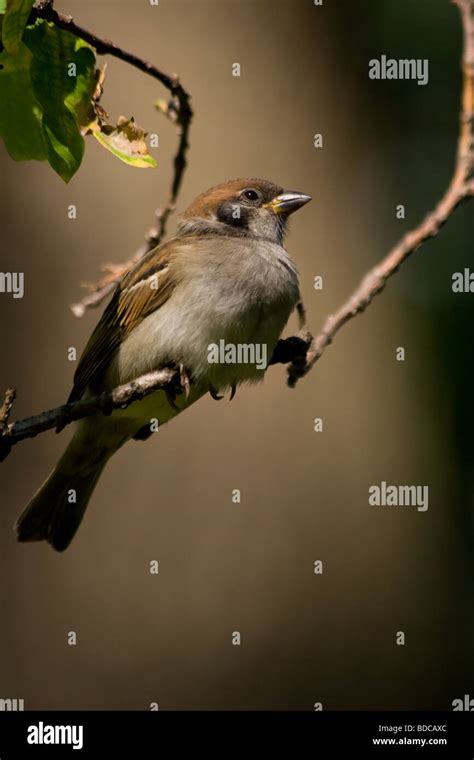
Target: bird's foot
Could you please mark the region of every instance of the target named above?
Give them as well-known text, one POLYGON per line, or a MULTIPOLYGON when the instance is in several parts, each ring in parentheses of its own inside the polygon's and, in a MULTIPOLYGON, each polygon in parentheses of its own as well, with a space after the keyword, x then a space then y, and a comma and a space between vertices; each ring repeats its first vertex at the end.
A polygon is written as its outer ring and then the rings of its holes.
POLYGON ((183 363, 179 363, 179 377, 177 377, 175 382, 172 387, 168 387, 165 392, 167 397, 168 402, 175 411, 181 411, 181 408, 176 403, 176 397, 184 393, 186 401, 188 399, 191 387, 191 381, 188 372, 183 363))

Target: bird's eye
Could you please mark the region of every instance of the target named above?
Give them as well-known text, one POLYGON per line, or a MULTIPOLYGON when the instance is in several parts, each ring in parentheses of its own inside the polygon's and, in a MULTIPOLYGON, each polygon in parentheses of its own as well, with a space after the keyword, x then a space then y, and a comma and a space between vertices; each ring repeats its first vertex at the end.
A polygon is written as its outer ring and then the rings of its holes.
POLYGON ((260 195, 257 190, 251 189, 245 189, 242 194, 244 198, 250 201, 254 202, 259 200, 260 199, 260 195))

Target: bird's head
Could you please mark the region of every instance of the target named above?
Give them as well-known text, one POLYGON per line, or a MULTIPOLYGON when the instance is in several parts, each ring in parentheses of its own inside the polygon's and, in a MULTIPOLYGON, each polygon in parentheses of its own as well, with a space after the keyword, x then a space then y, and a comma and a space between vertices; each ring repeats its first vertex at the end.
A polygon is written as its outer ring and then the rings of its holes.
POLYGON ((284 237, 288 216, 311 200, 311 197, 300 192, 286 191, 280 186, 266 180, 249 178, 234 180, 218 185, 199 195, 183 214, 178 230, 179 234, 194 233, 210 233, 240 236, 249 236, 281 244, 284 237))

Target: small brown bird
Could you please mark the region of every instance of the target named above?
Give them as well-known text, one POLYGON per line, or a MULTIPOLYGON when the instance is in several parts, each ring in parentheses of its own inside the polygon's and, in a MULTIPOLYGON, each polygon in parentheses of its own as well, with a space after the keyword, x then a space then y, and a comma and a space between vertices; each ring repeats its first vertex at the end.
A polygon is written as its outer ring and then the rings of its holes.
POLYGON ((148 372, 171 364, 182 368, 188 392, 172 398, 163 391, 157 391, 123 409, 114 411, 110 416, 97 415, 78 421, 73 437, 60 461, 20 516, 15 525, 18 541, 47 540, 58 552, 66 549, 76 532, 94 488, 108 459, 129 439, 145 440, 153 431, 150 421, 166 422, 210 391, 213 395, 244 382, 260 381, 286 323, 299 298, 297 267, 283 246, 287 217, 310 200, 310 196, 286 190, 264 179, 240 179, 221 184, 198 196, 182 216, 176 236, 151 251, 124 275, 93 333, 80 360, 69 401, 90 396, 128 382, 148 372))

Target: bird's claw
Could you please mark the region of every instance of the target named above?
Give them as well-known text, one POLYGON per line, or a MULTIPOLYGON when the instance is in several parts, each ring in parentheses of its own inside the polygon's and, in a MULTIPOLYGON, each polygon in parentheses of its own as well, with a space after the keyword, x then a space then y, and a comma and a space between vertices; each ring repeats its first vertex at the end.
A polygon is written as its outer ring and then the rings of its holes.
POLYGON ((221 395, 219 395, 215 387, 211 384, 209 386, 209 392, 211 396, 214 400, 222 400, 224 397, 221 395))
MULTIPOLYGON (((225 397, 223 396, 218 393, 216 388, 211 384, 209 386, 209 392, 211 396, 214 400, 221 400, 225 397)), ((234 382, 231 386, 231 392, 229 400, 231 400, 234 398, 236 391, 236 383, 234 382)))

